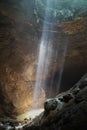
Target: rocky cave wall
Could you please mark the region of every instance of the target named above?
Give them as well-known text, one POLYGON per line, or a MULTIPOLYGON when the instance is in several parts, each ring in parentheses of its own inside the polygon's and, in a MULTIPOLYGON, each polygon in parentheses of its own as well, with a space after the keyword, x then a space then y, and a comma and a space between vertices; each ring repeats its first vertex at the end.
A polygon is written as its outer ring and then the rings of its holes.
MULTIPOLYGON (((0 115, 3 116, 9 116, 13 115, 20 114, 31 108, 34 87, 36 74, 36 69, 38 64, 38 60, 39 46, 41 35, 42 30, 42 26, 34 21, 33 8, 33 0, 31 3, 29 0, 29 5, 27 6, 26 7, 27 3, 24 4, 24 2, 20 0, 21 1, 7 0, 1 0, 0 5, 0 59, 0 115)), ((54 25, 54 29, 52 30, 45 30, 43 31, 48 31, 48 33, 53 33, 54 37, 53 47, 54 53, 59 47, 60 49, 60 55, 56 56, 53 54, 48 74, 39 78, 43 80, 41 81, 46 81, 47 89, 48 90, 50 90, 50 82, 53 78, 54 83, 53 83, 52 87, 54 91, 54 95, 52 96, 56 95, 55 90, 56 84, 58 79, 59 71, 61 67, 62 56, 63 46, 67 40, 68 46, 65 63, 64 65, 64 69, 61 87, 61 91, 65 90, 73 85, 87 70, 87 60, 86 62, 87 56, 87 18, 81 16, 81 18, 77 19, 79 18, 69 21, 64 21, 54 25)), ((49 92, 47 91, 47 96, 49 96, 49 92)))

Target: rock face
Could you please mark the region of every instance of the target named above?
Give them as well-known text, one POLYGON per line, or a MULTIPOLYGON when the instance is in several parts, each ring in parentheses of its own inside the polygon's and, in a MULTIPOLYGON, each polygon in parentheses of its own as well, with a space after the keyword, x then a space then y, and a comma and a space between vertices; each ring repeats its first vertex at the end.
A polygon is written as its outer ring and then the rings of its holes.
MULTIPOLYGON (((25 0, 1 0, 0 3, 0 115, 1 117, 6 116, 13 116, 24 112, 31 109, 33 94, 34 87, 36 78, 36 70, 38 65, 38 61, 39 45, 41 40, 42 28, 43 30, 42 23, 40 18, 39 16, 40 21, 40 23, 38 19, 37 14, 34 9, 35 5, 33 0, 32 1, 28 0, 24 1, 25 0)), ((67 50, 63 76, 62 82, 61 86, 61 91, 68 88, 78 80, 87 70, 87 60, 86 62, 87 56, 87 24, 86 9, 84 5, 83 3, 81 11, 80 9, 80 14, 73 19, 64 19, 57 23, 57 22, 53 25, 54 27, 52 30, 51 28, 49 20, 47 23, 49 25, 48 28, 44 28, 44 32, 49 32, 47 33, 53 34, 54 38, 53 39, 51 38, 47 40, 53 40, 53 53, 51 59, 51 63, 49 69, 50 70, 46 70, 47 73, 38 78, 42 81, 42 88, 44 87, 43 82, 44 81, 46 82, 45 86, 47 86, 46 92, 46 96, 49 97, 50 93, 49 90, 51 90, 52 88, 51 95, 54 96, 58 93, 56 93, 57 84, 60 72, 62 60, 64 59, 62 57, 63 53, 65 44, 68 40, 68 46, 67 50), (53 81, 52 85, 51 81, 53 81), (83 10, 84 7, 84 12, 83 10)), ((42 94, 42 98, 43 96, 45 94, 42 94)), ((54 13, 52 15, 56 13, 54 11, 54 13)))
POLYGON ((37 53, 38 47, 35 42, 36 40, 38 43, 37 37, 34 39, 33 40, 34 35, 31 29, 35 29, 33 28, 32 27, 32 21, 30 24, 26 18, 26 22, 24 22, 26 17, 23 10, 21 3, 21 0, 20 1, 16 1, 12 0, 12 1, 9 0, 5 1, 5 0, 0 2, 0 19, 1 17, 0 24, 0 28, 1 26, 0 33, 0 79, 0 116, 14 116, 25 112, 26 111, 31 109, 32 103, 33 94, 35 81, 36 77, 37 59, 37 53))
MULTIPOLYGON (((57 130, 77 130, 75 129, 84 130, 82 129, 86 130, 87 128, 87 108, 86 110, 87 106, 87 74, 84 76, 83 76, 79 82, 69 90, 59 95, 58 95, 56 99, 60 100, 60 102, 64 104, 64 105, 65 106, 61 107, 61 109, 57 111, 57 107, 59 106, 55 106, 55 109, 50 109, 50 112, 47 114, 46 115, 47 110, 45 109, 44 113, 43 113, 35 119, 32 123, 25 127, 24 126, 24 130, 54 130, 52 129, 57 130), (63 99, 62 101, 59 99, 64 98, 65 94, 67 96, 69 94, 73 96, 71 99, 70 98, 66 98, 69 99, 69 102, 67 104, 63 99), (78 93, 78 91, 77 87, 78 88, 80 89, 78 93), (85 85, 82 85, 83 84, 85 85)), ((50 108, 52 108, 52 102, 54 105, 55 99, 55 98, 53 99, 48 100, 50 99, 47 100, 47 101, 50 105, 50 101, 51 103, 50 108)))

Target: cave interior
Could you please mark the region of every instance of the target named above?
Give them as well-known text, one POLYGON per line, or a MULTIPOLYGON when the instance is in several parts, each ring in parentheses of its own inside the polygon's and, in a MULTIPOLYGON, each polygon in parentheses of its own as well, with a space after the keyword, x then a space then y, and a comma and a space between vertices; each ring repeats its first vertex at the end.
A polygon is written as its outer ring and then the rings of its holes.
POLYGON ((0 117, 5 119, 10 118, 15 119, 19 115, 23 114, 32 110, 33 109, 38 109, 43 108, 44 101, 48 98, 53 98, 57 96, 61 92, 63 92, 71 88, 87 71, 87 12, 87 1, 85 0, 43 0, 0 0, 0 117))

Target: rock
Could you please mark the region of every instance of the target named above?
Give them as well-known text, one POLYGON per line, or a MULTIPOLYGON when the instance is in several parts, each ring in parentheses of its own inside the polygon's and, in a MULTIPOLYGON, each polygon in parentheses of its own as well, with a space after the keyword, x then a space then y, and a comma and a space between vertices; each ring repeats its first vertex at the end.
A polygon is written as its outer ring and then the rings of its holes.
POLYGON ((1 122, 0 123, 0 130, 4 130, 5 128, 4 124, 1 122))
POLYGON ((68 103, 73 97, 74 96, 70 93, 69 93, 63 96, 63 102, 68 103))
MULTIPOLYGON (((32 121, 32 124, 34 124, 34 127, 32 127, 31 123, 29 126, 29 124, 23 129, 26 130, 37 130, 37 126, 38 128, 38 130, 78 130, 76 129, 83 130, 83 129, 86 130, 87 128, 87 86, 81 88, 79 92, 75 92, 77 93, 74 95, 73 94, 73 90, 78 89, 74 87, 76 86, 77 87, 76 85, 72 87, 73 88, 61 94, 59 94, 61 99, 64 95, 67 102, 68 103, 64 102, 63 101, 64 105, 61 107, 63 108, 58 110, 60 111, 56 111, 57 107, 58 107, 57 105, 53 105, 55 107, 52 107, 52 103, 53 104, 55 104, 56 99, 59 106, 61 106, 59 102, 59 95, 58 98, 47 99, 47 101, 45 103, 45 112, 46 110, 51 111, 46 115, 48 116, 43 116, 39 115, 36 119, 32 121), (74 96, 73 97, 73 98, 70 97, 74 96), (69 99, 70 101, 67 100, 69 99)), ((83 79, 87 77, 87 75, 84 76, 86 77, 82 77, 82 78, 77 84, 79 83, 79 86, 82 80, 83 79)), ((43 115, 45 114, 44 112, 43 115)))
POLYGON ((45 111, 49 112, 49 111, 57 109, 55 110, 61 110, 63 106, 63 103, 57 98, 49 98, 51 99, 47 99, 44 104, 44 107, 45 111))
POLYGON ((3 124, 4 123, 0 122, 0 126, 3 126, 3 124))
POLYGON ((72 93, 75 95, 79 93, 80 89, 79 87, 76 87, 73 91, 72 93))
POLYGON ((14 130, 14 127, 10 126, 7 126, 5 130, 14 130))
POLYGON ((86 86, 87 86, 87 79, 83 79, 85 80, 81 81, 79 88, 81 89, 86 86))
POLYGON ((74 100, 76 102, 74 103, 79 103, 85 100, 84 97, 76 96, 74 100))

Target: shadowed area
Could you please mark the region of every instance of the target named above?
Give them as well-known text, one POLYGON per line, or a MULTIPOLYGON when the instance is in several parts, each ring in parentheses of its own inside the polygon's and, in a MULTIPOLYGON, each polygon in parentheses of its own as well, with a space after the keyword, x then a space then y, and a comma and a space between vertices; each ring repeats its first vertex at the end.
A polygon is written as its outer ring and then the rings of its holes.
POLYGON ((52 129, 57 130, 73 130, 73 129, 75 130, 79 128, 79 130, 86 130, 87 128, 87 117, 86 119, 87 113, 87 108, 86 110, 87 104, 87 74, 86 74, 69 90, 56 96, 56 98, 50 98, 45 101, 44 106, 44 112, 37 117, 30 123, 24 127, 24 130, 54 130, 52 129))

